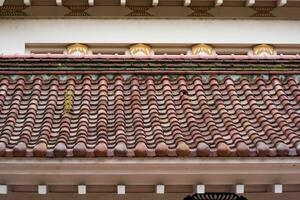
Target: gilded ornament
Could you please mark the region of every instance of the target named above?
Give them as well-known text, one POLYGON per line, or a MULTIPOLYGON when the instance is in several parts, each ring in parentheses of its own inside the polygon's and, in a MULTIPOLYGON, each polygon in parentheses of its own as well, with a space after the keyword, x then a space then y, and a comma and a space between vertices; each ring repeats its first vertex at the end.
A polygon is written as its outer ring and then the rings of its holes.
POLYGON ((275 53, 275 52, 274 48, 270 45, 264 44, 260 44, 262 45, 258 45, 253 48, 253 54, 256 55, 274 55, 275 53))
POLYGON ((67 53, 69 54, 80 55, 84 55, 88 54, 88 46, 83 44, 75 43, 76 44, 69 45, 67 48, 67 53))
POLYGON ((137 56, 142 55, 140 56, 150 55, 151 53, 151 47, 147 45, 143 44, 139 43, 141 44, 137 44, 130 46, 129 51, 131 55, 139 55, 137 56))
POLYGON ((192 54, 195 55, 212 55, 213 53, 213 48, 211 46, 204 44, 198 44, 193 46, 192 47, 192 54))

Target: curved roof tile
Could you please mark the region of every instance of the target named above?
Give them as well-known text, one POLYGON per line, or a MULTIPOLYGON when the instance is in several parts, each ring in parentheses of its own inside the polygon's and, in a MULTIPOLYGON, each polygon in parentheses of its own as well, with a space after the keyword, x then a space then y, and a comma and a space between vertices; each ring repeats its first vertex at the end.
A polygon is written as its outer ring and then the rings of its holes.
POLYGON ((295 156, 300 155, 300 87, 299 80, 293 75, 279 75, 267 76, 259 75, 254 78, 248 75, 235 76, 231 75, 225 76, 192 74, 188 75, 164 75, 122 76, 94 75, 68 76, 56 75, 47 76, 41 75, 0 76, 0 156, 72 157, 135 156, 141 157, 166 156, 217 157, 232 156, 237 157, 254 156, 295 156), (67 89, 71 90, 72 102, 70 110, 65 113, 66 93, 67 89))

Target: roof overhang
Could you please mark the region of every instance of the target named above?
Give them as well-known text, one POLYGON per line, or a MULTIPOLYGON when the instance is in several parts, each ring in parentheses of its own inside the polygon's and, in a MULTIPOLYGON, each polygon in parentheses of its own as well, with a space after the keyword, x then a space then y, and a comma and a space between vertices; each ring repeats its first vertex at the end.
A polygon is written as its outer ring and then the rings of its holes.
POLYGON ((300 165, 299 159, 291 158, 199 158, 171 158, 149 159, 124 158, 114 159, 109 158, 105 159, 56 159, 2 158, 0 161, 0 182, 7 184, 8 187, 13 189, 7 195, 1 195, 7 199, 40 199, 41 197, 57 199, 60 198, 77 200, 78 199, 118 199, 150 199, 155 200, 162 199, 182 199, 189 194, 194 193, 192 188, 199 184, 205 184, 205 190, 212 192, 220 191, 233 192, 236 185, 241 184, 245 186, 246 193, 243 195, 250 199, 266 199, 279 200, 284 199, 297 200, 299 195, 300 165), (37 191, 38 185, 48 185, 51 189, 47 195, 39 195, 37 191), (156 194, 154 189, 159 183, 167 186, 168 190, 163 194, 156 194), (83 195, 78 195, 76 187, 80 185, 89 188, 87 194, 83 195), (116 189, 118 185, 126 185, 126 195, 117 194, 116 189), (275 193, 272 190, 276 184, 281 184, 284 189, 284 193, 275 193))
POLYGON ((299 184, 300 176, 300 160, 293 158, 282 158, 279 157, 275 158, 153 158, 149 159, 141 158, 110 158, 96 159, 90 158, 81 159, 75 158, 65 159, 50 158, 52 159, 22 158, 0 158, 0 182, 10 185, 35 185, 43 183, 50 185, 74 185, 82 183, 89 185, 115 185, 119 184, 134 185, 154 185, 161 183, 168 185, 194 185, 201 183, 211 185, 233 185, 240 183, 247 185, 276 184, 274 183, 289 184, 299 184))

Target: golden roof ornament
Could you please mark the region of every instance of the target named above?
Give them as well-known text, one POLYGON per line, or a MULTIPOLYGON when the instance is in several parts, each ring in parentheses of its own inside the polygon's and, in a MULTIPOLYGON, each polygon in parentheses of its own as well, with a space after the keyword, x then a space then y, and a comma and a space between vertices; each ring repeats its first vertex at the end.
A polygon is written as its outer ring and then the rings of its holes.
POLYGON ((204 44, 198 44, 193 46, 192 47, 192 55, 213 55, 213 48, 211 46, 204 44))
POLYGON ((129 51, 131 55, 138 56, 146 56, 151 54, 151 47, 149 45, 138 43, 140 44, 137 44, 130 46, 129 51))
POLYGON ((84 55, 88 54, 88 50, 89 50, 88 46, 83 44, 75 43, 76 44, 72 44, 67 47, 67 52, 68 54, 77 55, 84 55))
POLYGON ((258 45, 253 48, 253 54, 256 55, 262 56, 267 55, 275 55, 275 50, 271 45, 265 44, 260 44, 262 45, 258 45))

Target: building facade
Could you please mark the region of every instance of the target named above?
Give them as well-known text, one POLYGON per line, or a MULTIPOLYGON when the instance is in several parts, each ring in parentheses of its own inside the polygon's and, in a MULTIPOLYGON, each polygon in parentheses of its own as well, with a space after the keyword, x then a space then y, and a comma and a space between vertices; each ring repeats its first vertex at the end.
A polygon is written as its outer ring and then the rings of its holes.
POLYGON ((129 199, 183 199, 191 194, 228 193, 235 194, 250 200, 298 200, 300 196, 300 41, 300 1, 296 0, 234 0, 139 0, 0 0, 0 199, 67 199, 129 199))

